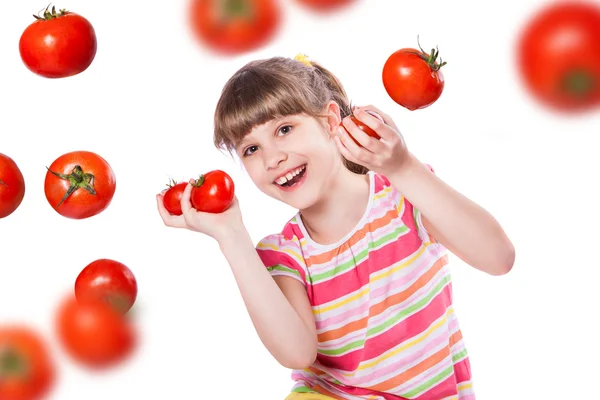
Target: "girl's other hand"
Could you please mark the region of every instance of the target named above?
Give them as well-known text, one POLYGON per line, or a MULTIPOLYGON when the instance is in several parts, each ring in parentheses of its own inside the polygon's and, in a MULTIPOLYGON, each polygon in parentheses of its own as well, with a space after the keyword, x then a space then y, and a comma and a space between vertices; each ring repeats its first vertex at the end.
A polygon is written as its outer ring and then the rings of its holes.
POLYGON ((389 176, 399 171, 405 165, 410 156, 404 139, 393 121, 390 117, 373 106, 354 108, 354 116, 360 121, 375 131, 381 139, 372 138, 364 132, 348 116, 342 121, 343 125, 339 127, 338 136, 335 140, 341 153, 346 159, 385 176, 389 176), (366 111, 374 112, 383 118, 384 123, 378 118, 366 111), (355 143, 350 134, 361 144, 359 146, 355 143))
POLYGON ((202 233, 212 237, 219 242, 228 235, 237 230, 243 229, 243 223, 238 201, 237 197, 234 197, 232 203, 226 210, 221 213, 210 213, 198 211, 192 207, 191 200, 191 191, 194 180, 190 180, 183 193, 181 201, 181 206, 183 214, 178 216, 170 214, 164 206, 163 202, 164 192, 156 195, 158 211, 165 225, 169 227, 182 228, 202 233))

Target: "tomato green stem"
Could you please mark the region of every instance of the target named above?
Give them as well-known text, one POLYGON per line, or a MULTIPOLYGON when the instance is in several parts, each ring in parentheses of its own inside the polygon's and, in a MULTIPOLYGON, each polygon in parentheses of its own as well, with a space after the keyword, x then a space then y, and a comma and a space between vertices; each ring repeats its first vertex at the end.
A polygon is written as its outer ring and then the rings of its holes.
POLYGON ((8 187, 7 183, 6 185, 2 180, 0 180, 0 184, 6 187, 8 187))
POLYGON ((126 299, 121 296, 117 295, 107 295, 109 296, 105 296, 105 301, 112 307, 117 311, 122 314, 126 314, 127 310, 127 304, 126 299))
POLYGON ((219 18, 223 24, 232 19, 242 17, 248 19, 254 18, 254 11, 250 1, 246 0, 218 0, 218 10, 219 18))
POLYGON ((0 381, 5 377, 12 375, 16 375, 21 374, 26 370, 26 364, 24 359, 19 354, 19 353, 10 348, 6 348, 8 349, 0 350, 0 381))
POLYGON ((205 176, 204 175, 200 175, 199 178, 194 185, 195 187, 199 187, 203 184, 205 180, 205 176))
POLYGON ((418 45, 421 52, 413 52, 411 53, 417 55, 428 64, 433 71, 436 72, 445 65, 448 63, 444 62, 440 56, 438 64, 437 60, 439 55, 439 49, 436 47, 431 49, 431 53, 429 54, 421 47, 419 39, 419 34, 417 38, 418 45))
POLYGON ((58 208, 66 199, 76 191, 81 188, 85 190, 92 195, 96 195, 96 192, 94 188, 94 184, 95 176, 89 173, 84 173, 82 169, 78 164, 73 169, 70 174, 63 174, 57 173, 51 170, 47 167, 48 171, 54 175, 64 180, 68 180, 70 182, 70 186, 66 193, 56 207, 58 208))
POLYGON ((583 98, 595 89, 599 82, 587 71, 579 69, 575 69, 566 74, 560 82, 560 88, 561 90, 579 98, 583 98))
MULTIPOLYGON (((54 6, 53 5, 51 11, 48 11, 50 7, 50 3, 44 10, 44 11, 42 16, 33 14, 33 17, 38 20, 43 20, 48 21, 57 18, 61 17, 69 13, 66 9, 60 9, 58 13, 56 11, 56 7, 54 6)), ((40 11, 38 14, 42 11, 40 9, 40 11)))
POLYGON ((170 188, 176 185, 177 183, 178 182, 171 178, 169 178, 169 183, 165 185, 170 188))

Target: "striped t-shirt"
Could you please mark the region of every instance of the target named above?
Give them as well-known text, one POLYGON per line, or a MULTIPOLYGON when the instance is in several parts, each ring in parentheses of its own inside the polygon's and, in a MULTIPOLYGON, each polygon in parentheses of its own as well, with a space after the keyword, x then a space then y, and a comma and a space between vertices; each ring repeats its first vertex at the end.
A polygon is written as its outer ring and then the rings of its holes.
POLYGON ((312 241, 298 214, 287 223, 281 233, 267 236, 258 243, 257 251, 272 276, 290 276, 304 284, 313 310, 318 336, 318 354, 316 362, 306 370, 293 370, 294 392, 316 392, 338 399, 406 399, 437 400, 446 399, 473 400, 470 365, 460 328, 453 308, 451 280, 446 249, 426 232, 417 209, 381 175, 369 171, 370 195, 367 209, 355 229, 334 245, 321 245, 312 241))

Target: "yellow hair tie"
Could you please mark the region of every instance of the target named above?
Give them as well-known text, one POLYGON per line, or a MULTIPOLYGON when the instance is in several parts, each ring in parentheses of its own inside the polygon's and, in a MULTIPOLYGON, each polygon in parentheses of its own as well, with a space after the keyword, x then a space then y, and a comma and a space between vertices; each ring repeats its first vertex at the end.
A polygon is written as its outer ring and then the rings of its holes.
POLYGON ((306 54, 300 53, 294 57, 294 60, 298 61, 308 66, 312 66, 311 60, 310 59, 306 54))

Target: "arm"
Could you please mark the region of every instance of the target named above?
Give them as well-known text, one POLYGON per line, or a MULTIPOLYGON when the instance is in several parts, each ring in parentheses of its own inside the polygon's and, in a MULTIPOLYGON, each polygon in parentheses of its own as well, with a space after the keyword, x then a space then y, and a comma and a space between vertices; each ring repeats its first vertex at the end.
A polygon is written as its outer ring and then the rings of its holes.
POLYGON ((500 225, 487 211, 452 188, 440 179, 410 153, 402 168, 387 176, 391 184, 399 190, 422 214, 422 221, 425 228, 435 239, 468 264, 484 272, 494 275, 502 275, 508 273, 513 265, 515 257, 515 251, 511 242, 500 225))
POLYGON ((317 344, 316 329, 312 311, 305 288, 300 282, 288 277, 271 277, 257 253, 249 235, 245 229, 238 229, 219 239, 219 245, 231 268, 252 321, 261 340, 265 346, 278 362, 288 369, 303 369, 312 364, 316 358, 317 352, 317 344))

